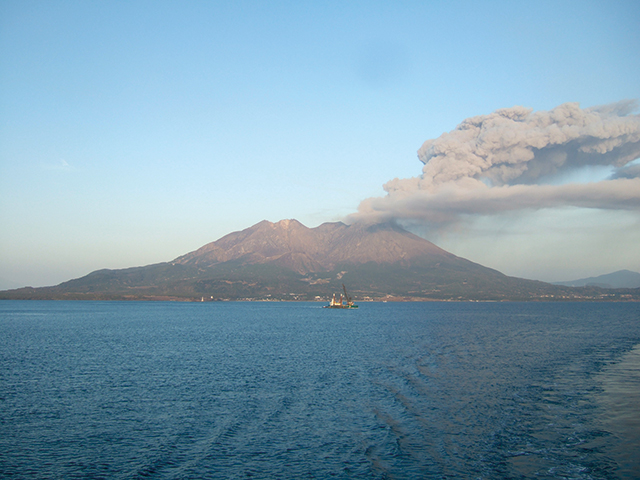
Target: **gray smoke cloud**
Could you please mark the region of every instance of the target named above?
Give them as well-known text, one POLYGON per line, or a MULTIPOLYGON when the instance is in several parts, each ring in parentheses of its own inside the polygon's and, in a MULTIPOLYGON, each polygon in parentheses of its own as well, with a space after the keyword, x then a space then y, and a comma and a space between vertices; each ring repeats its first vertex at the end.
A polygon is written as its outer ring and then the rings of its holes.
POLYGON ((364 200, 350 220, 376 222, 395 219, 417 221, 436 227, 456 222, 465 216, 488 215, 517 210, 571 206, 588 208, 633 210, 640 209, 640 169, 637 164, 628 165, 640 157, 640 115, 631 114, 637 109, 636 101, 624 101, 582 110, 577 103, 563 104, 549 111, 539 111, 517 106, 466 119, 454 130, 424 143, 417 153, 424 165, 421 176, 407 179, 395 179, 384 185, 386 196, 364 200), (592 167, 609 168, 612 172, 609 178, 589 183, 561 183, 574 173, 592 167))

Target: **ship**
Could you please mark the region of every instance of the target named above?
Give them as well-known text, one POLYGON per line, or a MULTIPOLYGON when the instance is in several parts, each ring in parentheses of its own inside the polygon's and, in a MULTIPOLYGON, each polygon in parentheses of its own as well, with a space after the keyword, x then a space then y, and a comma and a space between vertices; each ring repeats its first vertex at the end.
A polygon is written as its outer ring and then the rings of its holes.
POLYGON ((340 294, 339 299, 336 299, 336 295, 334 294, 329 304, 323 307, 324 308, 345 309, 349 309, 358 308, 358 305, 354 304, 353 299, 347 293, 346 287, 342 283, 344 294, 340 294))

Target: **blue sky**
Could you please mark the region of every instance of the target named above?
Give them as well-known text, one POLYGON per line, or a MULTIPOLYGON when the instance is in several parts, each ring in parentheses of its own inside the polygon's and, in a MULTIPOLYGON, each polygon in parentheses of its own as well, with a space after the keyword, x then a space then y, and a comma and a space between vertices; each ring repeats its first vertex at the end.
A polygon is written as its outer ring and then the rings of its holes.
MULTIPOLYGON (((517 105, 545 111, 571 101, 587 107, 640 98, 640 3, 634 1, 474 2, 140 2, 4 1, 0 5, 0 288, 56 284, 100 268, 121 268, 170 260, 233 231, 246 228, 262 220, 296 219, 311 227, 352 214, 363 199, 385 195, 382 185, 393 179, 420 176, 423 167, 416 154, 424 142, 452 130, 466 118, 517 105)), ((598 275, 623 268, 640 271, 640 216, 637 209, 618 211, 566 207, 483 217, 463 226, 425 236, 447 250, 512 275, 551 281, 598 275)))

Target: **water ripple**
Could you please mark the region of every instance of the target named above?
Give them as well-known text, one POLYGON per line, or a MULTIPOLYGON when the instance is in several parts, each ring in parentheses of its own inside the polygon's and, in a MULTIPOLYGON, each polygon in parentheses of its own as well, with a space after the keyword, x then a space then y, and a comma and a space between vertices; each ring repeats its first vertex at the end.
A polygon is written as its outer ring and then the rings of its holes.
POLYGON ((635 406, 640 398, 640 306, 631 304, 365 304, 353 312, 329 312, 311 304, 203 303, 199 304, 91 302, 0 302, 0 478, 351 478, 398 479, 433 478, 638 478, 639 426, 635 406))

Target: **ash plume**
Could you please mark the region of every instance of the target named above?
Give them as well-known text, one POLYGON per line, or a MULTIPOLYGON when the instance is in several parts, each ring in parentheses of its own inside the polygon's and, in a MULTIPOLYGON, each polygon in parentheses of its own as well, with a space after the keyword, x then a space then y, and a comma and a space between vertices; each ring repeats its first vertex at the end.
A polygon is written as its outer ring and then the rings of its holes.
POLYGON ((466 119, 452 131, 424 143, 417 153, 424 165, 421 176, 407 179, 395 179, 384 185, 386 196, 364 200, 350 220, 374 222, 393 220, 418 221, 436 228, 460 221, 464 216, 491 215, 508 211, 569 206, 589 208, 635 210, 640 209, 640 168, 633 161, 640 157, 640 115, 632 114, 637 108, 635 100, 583 109, 576 103, 566 103, 548 111, 538 111, 518 106, 498 110, 490 114, 466 119), (612 172, 608 178, 588 183, 562 183, 574 173, 593 167, 608 168, 612 172))

